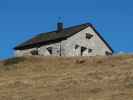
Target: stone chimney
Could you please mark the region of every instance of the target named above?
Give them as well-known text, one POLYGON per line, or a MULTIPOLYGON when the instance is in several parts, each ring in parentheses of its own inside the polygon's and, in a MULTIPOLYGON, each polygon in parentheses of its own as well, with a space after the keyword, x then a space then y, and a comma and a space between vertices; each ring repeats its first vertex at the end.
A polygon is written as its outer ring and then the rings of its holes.
POLYGON ((63 29, 63 23, 62 22, 58 22, 57 25, 57 31, 62 31, 63 29))

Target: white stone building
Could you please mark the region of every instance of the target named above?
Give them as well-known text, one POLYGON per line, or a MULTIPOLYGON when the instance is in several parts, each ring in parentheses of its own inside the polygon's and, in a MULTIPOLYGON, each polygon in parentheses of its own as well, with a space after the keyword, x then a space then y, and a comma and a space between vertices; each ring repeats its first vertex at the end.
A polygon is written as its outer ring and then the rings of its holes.
POLYGON ((45 56, 83 56, 88 56, 105 55, 111 55, 113 54, 113 50, 111 48, 108 44, 96 30, 93 26, 92 24, 88 23, 83 24, 74 26, 67 28, 63 28, 63 23, 58 23, 57 26, 57 30, 55 31, 44 33, 42 33, 36 36, 21 44, 15 47, 15 52, 16 56, 34 55, 45 56))

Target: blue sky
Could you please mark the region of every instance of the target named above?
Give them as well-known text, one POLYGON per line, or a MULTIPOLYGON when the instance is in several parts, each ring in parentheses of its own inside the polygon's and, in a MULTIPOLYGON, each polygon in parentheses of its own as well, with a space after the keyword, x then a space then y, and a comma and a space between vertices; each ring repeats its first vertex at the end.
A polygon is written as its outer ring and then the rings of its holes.
POLYGON ((92 23, 97 29, 101 34, 108 42, 114 50, 116 52, 122 51, 127 52, 132 52, 133 50, 133 44, 132 46, 133 40, 133 5, 132 7, 133 1, 131 0, 0 0, 0 59, 8 58, 9 57, 13 56, 13 47, 16 45, 41 32, 45 32, 53 30, 55 30, 58 19, 61 16, 64 23, 66 27, 69 26, 88 22, 92 23))

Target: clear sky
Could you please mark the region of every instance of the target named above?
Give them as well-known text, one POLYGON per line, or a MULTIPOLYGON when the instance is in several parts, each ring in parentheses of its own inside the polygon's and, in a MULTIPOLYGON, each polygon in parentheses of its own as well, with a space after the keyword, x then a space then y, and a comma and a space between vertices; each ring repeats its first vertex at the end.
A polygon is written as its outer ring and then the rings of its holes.
POLYGON ((58 19, 61 16, 64 23, 66 27, 69 26, 89 22, 93 24, 101 34, 108 42, 114 50, 116 52, 122 51, 127 52, 132 52, 133 50, 133 0, 0 0, 0 59, 7 58, 13 56, 13 47, 20 43, 37 34, 41 32, 45 32, 53 30, 55 30, 58 19))

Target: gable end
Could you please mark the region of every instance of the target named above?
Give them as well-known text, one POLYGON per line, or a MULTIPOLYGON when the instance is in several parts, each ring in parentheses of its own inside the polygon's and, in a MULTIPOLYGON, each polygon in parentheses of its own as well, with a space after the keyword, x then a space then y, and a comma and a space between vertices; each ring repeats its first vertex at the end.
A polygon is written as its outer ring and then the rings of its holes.
POLYGON ((107 42, 100 34, 95 28, 93 25, 90 25, 90 26, 99 37, 105 44, 111 51, 113 54, 114 52, 114 51, 111 47, 107 42))

